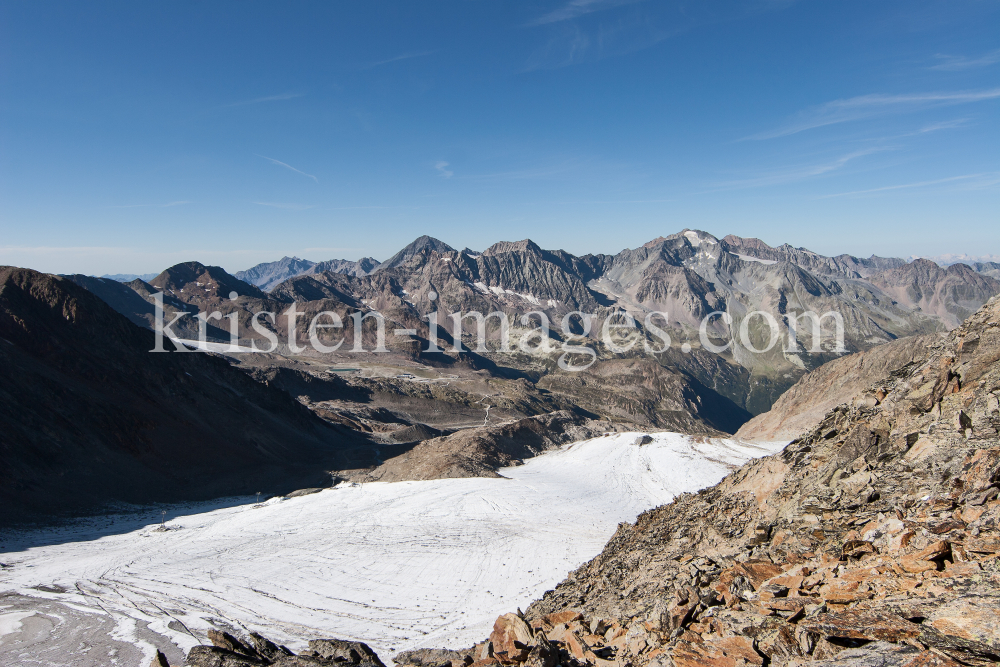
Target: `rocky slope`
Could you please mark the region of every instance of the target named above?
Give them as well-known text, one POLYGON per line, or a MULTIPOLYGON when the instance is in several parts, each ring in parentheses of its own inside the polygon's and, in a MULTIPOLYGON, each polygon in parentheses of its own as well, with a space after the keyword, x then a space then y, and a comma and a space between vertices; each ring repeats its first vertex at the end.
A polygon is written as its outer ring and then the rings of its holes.
POLYGON ((877 346, 867 351, 857 353, 829 362, 804 376, 778 399, 768 412, 758 415, 740 427, 735 434, 737 438, 760 441, 790 440, 803 436, 819 424, 830 410, 853 399, 875 382, 883 381, 894 372, 927 355, 927 346, 940 342, 944 334, 929 335, 904 338, 877 346))
POLYGON ((567 443, 586 439, 606 433, 612 427, 606 422, 597 422, 567 411, 561 411, 501 424, 461 430, 453 434, 423 440, 399 455, 392 456, 391 448, 383 448, 382 452, 389 460, 373 470, 351 476, 352 480, 362 482, 381 481, 386 482, 464 477, 500 477, 497 472, 500 468, 518 464, 529 458, 567 443))
POLYGON ((209 498, 260 491, 275 492, 330 483, 328 471, 350 466, 353 458, 365 466, 370 448, 350 431, 320 420, 284 392, 260 384, 219 357, 203 354, 152 354, 154 334, 129 322, 90 292, 71 281, 25 269, 2 267, 0 273, 0 428, 0 524, 68 511, 81 512, 108 502, 161 502, 209 498))
POLYGON ((359 277, 369 274, 379 266, 380 262, 370 257, 366 257, 356 261, 335 259, 319 262, 304 273, 315 274, 327 272, 337 273, 359 277))
MULTIPOLYGON (((155 314, 154 295, 160 290, 137 278, 125 283, 105 278, 97 278, 77 274, 64 277, 93 293, 118 312, 124 315, 136 325, 152 330, 155 325, 155 314)), ((172 321, 177 314, 183 312, 194 314, 197 310, 171 295, 165 294, 163 299, 164 317, 166 322, 172 321)), ((172 328, 178 337, 185 339, 198 339, 199 333, 197 320, 189 316, 181 316, 172 328)), ((213 324, 206 324, 206 339, 212 341, 228 341, 229 334, 213 324)))
POLYGON ((905 365, 825 416, 822 422, 779 454, 748 463, 714 487, 642 514, 634 524, 622 524, 602 553, 520 614, 502 616, 486 642, 458 655, 460 661, 480 665, 668 665, 673 667, 761 665, 827 665, 831 667, 992 665, 1000 661, 1000 595, 1000 446, 1000 299, 994 298, 945 339, 926 347, 923 358, 905 365))

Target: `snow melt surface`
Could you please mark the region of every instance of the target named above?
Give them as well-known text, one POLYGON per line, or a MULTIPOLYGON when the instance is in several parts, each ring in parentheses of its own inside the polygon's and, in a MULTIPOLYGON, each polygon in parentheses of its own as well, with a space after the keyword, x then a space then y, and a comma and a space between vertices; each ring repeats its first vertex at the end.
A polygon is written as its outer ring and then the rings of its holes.
MULTIPOLYGON (((497 615, 525 607, 582 563, 598 554, 621 521, 633 521, 640 512, 719 481, 734 466, 778 450, 784 443, 755 444, 660 433, 649 444, 639 445, 640 433, 611 435, 568 445, 501 472, 507 479, 472 478, 340 486, 320 493, 256 506, 248 504, 178 517, 167 524, 171 530, 156 532, 154 526, 110 536, 77 529, 72 542, 25 548, 4 558, 15 566, 0 573, 0 589, 55 599, 114 616, 117 623, 143 621, 187 651, 214 622, 257 631, 296 650, 310 638, 333 637, 366 640, 387 660, 398 651, 416 647, 467 647, 487 636, 497 615), (40 593, 36 586, 61 586, 67 593, 40 593)), ((7 544, 60 542, 48 536, 28 533, 7 544)))

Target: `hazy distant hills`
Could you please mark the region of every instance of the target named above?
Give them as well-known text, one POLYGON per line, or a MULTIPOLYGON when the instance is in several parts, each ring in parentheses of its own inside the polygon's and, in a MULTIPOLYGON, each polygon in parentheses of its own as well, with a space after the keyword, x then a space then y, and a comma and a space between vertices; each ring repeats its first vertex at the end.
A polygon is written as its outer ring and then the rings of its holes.
POLYGON ((329 272, 355 276, 364 276, 376 269, 380 264, 377 260, 370 258, 363 258, 357 261, 334 259, 316 263, 311 261, 287 256, 275 262, 262 263, 244 271, 235 272, 235 277, 268 292, 283 281, 302 275, 329 272))
POLYGON ((314 266, 316 262, 287 256, 275 262, 262 263, 243 271, 239 271, 232 275, 239 279, 260 288, 267 292, 276 285, 283 281, 306 272, 314 266))
POLYGON ((144 281, 150 280, 159 274, 153 273, 148 274, 106 274, 99 277, 106 279, 114 280, 120 282, 129 282, 136 279, 140 279, 144 281))
POLYGON ((976 271, 985 275, 998 279, 1000 279, 1000 262, 976 262, 971 265, 976 271))

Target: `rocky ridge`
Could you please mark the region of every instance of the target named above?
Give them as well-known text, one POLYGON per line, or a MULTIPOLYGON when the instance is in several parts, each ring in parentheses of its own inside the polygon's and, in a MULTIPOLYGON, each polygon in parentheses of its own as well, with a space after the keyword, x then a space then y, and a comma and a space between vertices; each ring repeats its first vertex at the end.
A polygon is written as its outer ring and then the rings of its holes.
POLYGON ((932 334, 924 336, 907 337, 877 346, 867 351, 855 353, 827 363, 804 376, 778 399, 768 412, 756 416, 739 428, 734 437, 747 440, 770 441, 789 440, 803 436, 819 424, 830 410, 854 398, 873 383, 887 379, 892 372, 926 356, 928 345, 939 343, 945 334, 932 334))

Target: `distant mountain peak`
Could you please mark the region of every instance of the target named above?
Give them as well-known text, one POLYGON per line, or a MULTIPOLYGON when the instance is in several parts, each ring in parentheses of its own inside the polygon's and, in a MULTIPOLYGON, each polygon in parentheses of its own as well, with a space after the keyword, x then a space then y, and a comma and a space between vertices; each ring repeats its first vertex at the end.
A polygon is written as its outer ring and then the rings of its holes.
POLYGON ((447 252, 455 252, 454 248, 436 238, 426 235, 422 235, 402 249, 375 269, 377 271, 388 269, 406 264, 412 258, 421 253, 426 251, 447 252))
POLYGON ((267 298, 266 294, 257 287, 230 274, 221 267, 204 265, 196 261, 190 261, 175 265, 165 270, 148 283, 152 286, 163 291, 176 291, 191 290, 205 298, 210 296, 220 298, 227 298, 230 293, 235 291, 238 295, 259 298, 267 298))
POLYGON ((503 253, 516 252, 528 252, 534 254, 538 254, 542 253, 542 249, 535 243, 529 239, 525 239, 517 242, 499 242, 492 245, 485 250, 482 254, 487 255, 495 255, 503 253))

